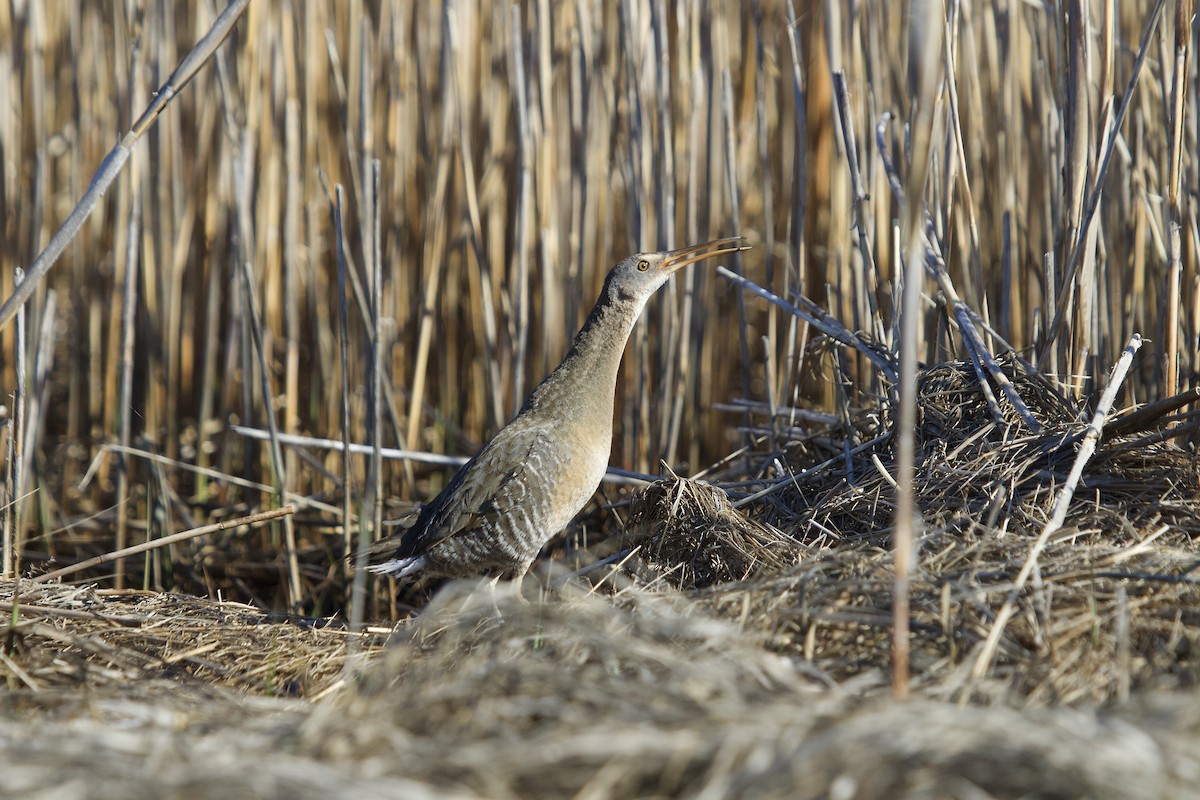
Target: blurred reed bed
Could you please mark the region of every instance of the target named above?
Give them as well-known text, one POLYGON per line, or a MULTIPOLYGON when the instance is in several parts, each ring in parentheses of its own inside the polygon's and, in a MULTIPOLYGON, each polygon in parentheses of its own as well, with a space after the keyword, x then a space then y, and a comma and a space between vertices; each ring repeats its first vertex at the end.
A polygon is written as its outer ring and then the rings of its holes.
MULTIPOLYGON (((231 36, 147 133, 127 168, 25 308, 23 345, 12 322, 0 330, 0 382, 15 397, 21 356, 27 396, 5 430, 7 565, 88 556, 120 544, 298 498, 305 505, 291 528, 218 538, 185 556, 168 548, 126 565, 134 584, 215 592, 325 614, 342 605, 342 557, 354 526, 340 526, 341 456, 331 451, 271 447, 231 433, 230 424, 465 456, 499 428, 566 349, 610 265, 626 254, 741 233, 756 247, 729 266, 783 298, 802 292, 846 325, 894 352, 902 208, 888 178, 909 174, 907 121, 913 118, 904 3, 622 1, 617 3, 253 2, 231 36), (346 275, 346 359, 339 346, 339 248, 346 275), (368 387, 376 352, 384 369, 379 409, 368 387), (342 247, 334 231, 336 187, 344 189, 342 247)), ((1075 1, 1055 5, 949 2, 925 203, 951 286, 985 324, 994 353, 1007 341, 1075 398, 1089 397, 1134 330, 1151 340, 1125 385, 1127 404, 1163 398, 1197 382, 1200 317, 1196 77, 1190 3, 1075 1)), ((738 290, 711 270, 695 269, 653 301, 632 341, 619 386, 614 465, 644 473, 695 473, 746 445, 773 451, 775 434, 814 410, 844 415, 887 390, 869 359, 813 346, 808 327, 738 290)), ((210 3, 13 2, 0 10, 0 98, 0 294, 12 294, 15 268, 32 260, 81 194, 100 160, 215 16, 210 3)), ((379 478, 387 516, 434 493, 448 475, 444 467, 391 461, 379 478)), ((933 281, 919 324, 923 362, 958 358, 962 344, 933 281)), ((367 516, 368 458, 350 459, 351 513, 367 516)))

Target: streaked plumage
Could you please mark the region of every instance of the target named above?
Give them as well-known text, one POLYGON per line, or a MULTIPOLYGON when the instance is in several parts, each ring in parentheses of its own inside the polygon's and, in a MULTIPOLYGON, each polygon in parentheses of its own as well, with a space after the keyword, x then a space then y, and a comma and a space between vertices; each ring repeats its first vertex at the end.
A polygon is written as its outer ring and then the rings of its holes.
POLYGON ((734 245, 735 239, 724 239, 678 250, 633 255, 617 264, 608 274, 601 295, 561 364, 530 394, 517 416, 456 474, 439 495, 423 507, 410 528, 374 543, 370 552, 371 570, 401 578, 415 573, 451 577, 525 573, 547 541, 564 528, 593 495, 607 468, 612 439, 614 395, 618 369, 629 335, 648 299, 674 271, 693 262, 747 248, 734 245))

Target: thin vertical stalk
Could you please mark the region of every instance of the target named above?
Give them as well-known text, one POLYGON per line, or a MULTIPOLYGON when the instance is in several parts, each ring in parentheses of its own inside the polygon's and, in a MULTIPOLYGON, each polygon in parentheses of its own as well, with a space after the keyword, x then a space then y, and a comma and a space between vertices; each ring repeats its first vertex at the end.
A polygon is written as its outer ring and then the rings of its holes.
POLYGON ((514 262, 513 269, 516 297, 512 304, 515 333, 515 344, 513 356, 513 411, 519 408, 525 393, 525 367, 528 342, 529 310, 529 278, 528 273, 530 242, 533 143, 529 120, 528 97, 524 64, 523 31, 520 7, 514 4, 511 10, 512 42, 511 53, 517 122, 519 163, 518 184, 513 254, 514 262))
MULTIPOLYGON (((767 107, 767 79, 765 67, 765 53, 762 0, 755 0, 752 6, 753 12, 755 43, 755 115, 760 173, 763 179, 760 184, 763 205, 762 246, 765 281, 765 286, 773 291, 778 291, 775 278, 774 190, 771 175, 770 135, 767 107)), ((778 339, 778 311, 773 305, 767 308, 767 331, 764 341, 766 359, 763 364, 768 366, 767 383, 773 389, 778 386, 778 375, 769 370, 777 370, 778 366, 771 357, 776 350, 778 339)), ((773 406, 782 398, 772 395, 768 397, 768 403, 773 406)), ((771 430, 775 430, 775 423, 772 417, 771 430)))
POLYGON ((856 311, 853 328, 863 330, 875 330, 874 321, 879 317, 875 308, 873 286, 868 276, 876 273, 873 249, 869 238, 868 219, 870 198, 860 171, 854 121, 844 72, 836 69, 832 76, 835 100, 845 152, 847 169, 852 191, 855 214, 851 227, 855 230, 860 262, 854 273, 857 277, 854 295, 858 300, 853 304, 856 311))
MULTIPOLYGON (((213 450, 208 446, 208 438, 214 416, 214 406, 219 405, 223 387, 217 380, 219 358, 221 351, 221 336, 220 313, 223 303, 223 271, 218 263, 208 267, 204 294, 205 300, 203 327, 204 332, 203 351, 199 385, 199 400, 197 418, 197 466, 203 469, 210 465, 210 455, 213 450)), ((202 471, 197 480, 197 495, 206 499, 208 492, 208 478, 202 471)))
MULTIPOLYGON (((283 428, 285 433, 297 433, 299 429, 300 340, 302 333, 299 316, 296 274, 300 266, 299 245, 299 210, 303 189, 303 182, 300 172, 300 131, 299 104, 295 97, 289 97, 285 104, 284 154, 287 189, 284 200, 283 243, 283 286, 284 336, 286 350, 284 384, 284 411, 283 428)), ((289 449, 286 457, 285 468, 288 475, 295 476, 298 467, 295 449, 289 449)))
MULTIPOLYGON (((124 449, 130 445, 132 413, 133 358, 137 309, 137 294, 141 213, 141 193, 137 178, 139 166, 135 163, 129 174, 131 202, 126 243, 122 316, 120 359, 119 373, 120 377, 118 442, 124 449)), ((129 504, 129 460, 122 452, 118 457, 116 549, 123 549, 127 543, 129 504)), ((114 587, 119 590, 125 587, 125 565, 122 559, 115 564, 114 587)))
MULTIPOLYGON (((251 336, 257 365, 263 409, 270 435, 268 451, 273 474, 273 488, 281 508, 286 504, 286 497, 289 487, 272 399, 269 370, 265 351, 262 324, 255 297, 251 265, 248 261, 242 261, 241 273, 243 281, 245 321, 251 336)), ((289 605, 291 611, 297 612, 303 599, 293 518, 289 515, 283 518, 285 538, 284 544, 287 569, 289 605)), ((251 367, 253 363, 248 357, 246 366, 251 367)))
MULTIPOLYGON (((726 150, 727 184, 734 235, 741 235, 740 217, 740 207, 737 178, 736 159, 737 146, 734 121, 732 78, 729 69, 725 68, 722 73, 722 106, 724 114, 726 150)), ((740 292, 737 297, 739 330, 739 339, 742 369, 742 396, 748 398, 752 396, 751 387, 747 316, 744 295, 740 292)), ((744 445, 750 445, 752 440, 750 415, 748 410, 743 413, 746 432, 743 437, 744 445)), ((735 253, 733 257, 736 274, 744 277, 744 266, 740 254, 735 253)))
POLYGON ((1184 221, 1181 190, 1185 99, 1189 67, 1190 29, 1192 22, 1191 0, 1175 0, 1175 48, 1168 118, 1170 137, 1168 178, 1167 269, 1167 285, 1165 353, 1164 396, 1169 397, 1177 395, 1179 373, 1181 368, 1179 339, 1181 304, 1182 265, 1181 260, 1181 229, 1184 221))
MULTIPOLYGON (((664 0, 653 0, 650 4, 650 19, 657 58, 656 79, 658 118, 656 170, 655 181, 658 242, 655 246, 673 250, 675 246, 676 177, 675 172, 673 108, 670 77, 671 73, 670 41, 666 27, 668 23, 664 0)), ((678 316, 675 305, 668 295, 659 302, 659 330, 666 334, 660 337, 660 367, 661 387, 668 389, 667 394, 683 393, 672 390, 678 383, 681 354, 687 346, 687 318, 678 316)), ((672 463, 674 457, 672 439, 673 416, 671 403, 658 404, 660 411, 656 424, 653 458, 672 463)), ((643 464, 653 463, 649 453, 643 464)), ((654 407, 653 403, 647 403, 647 408, 654 407)))
POLYGON ((50 373, 53 367, 57 305, 57 292, 48 289, 41 315, 41 322, 36 341, 29 348, 34 351, 32 378, 32 392, 27 392, 26 409, 24 413, 23 460, 20 473, 22 477, 16 488, 15 496, 19 505, 23 505, 29 482, 34 474, 34 459, 38 449, 49 405, 48 389, 50 373))
MULTIPOLYGON (((807 95, 802 66, 803 56, 797 30, 798 24, 793 0, 787 0, 787 30, 792 67, 791 75, 794 121, 794 144, 792 158, 793 168, 792 172, 790 229, 791 268, 786 277, 785 289, 795 288, 798 293, 805 293, 804 276, 806 260, 805 236, 805 217, 807 206, 807 171, 808 149, 807 95)), ((794 391, 798 392, 808 330, 807 324, 796 336, 796 327, 803 324, 790 315, 787 334, 788 353, 784 363, 789 373, 781 395, 790 399, 794 391)))
POLYGON ((911 115, 912 147, 904 211, 907 248, 904 267, 900 332, 900 405, 895 425, 896 437, 897 500, 893 539, 895 558, 895 576, 893 590, 893 639, 892 644, 893 692, 896 699, 907 700, 909 689, 909 582, 914 560, 913 547, 914 529, 918 523, 914 484, 914 432, 916 420, 916 383, 920 337, 920 300, 923 286, 925 249, 923 196, 929 168, 939 57, 942 53, 941 36, 944 30, 938 0, 919 0, 913 4, 910 17, 909 42, 910 74, 917 85, 910 87, 914 101, 911 115))
MULTIPOLYGON (((10 424, 7 460, 4 530, 3 575, 15 576, 19 570, 22 534, 22 505, 19 489, 23 479, 20 466, 23 460, 22 448, 25 422, 26 388, 26 366, 25 362, 26 332, 25 304, 21 304, 16 311, 16 330, 14 352, 14 373, 16 388, 10 424)), ((24 270, 17 266, 13 277, 14 292, 19 291, 21 284, 27 279, 24 270)))
MULTIPOLYGON (((351 417, 350 406, 351 388, 349 366, 349 348, 346 245, 344 235, 344 187, 339 183, 335 188, 335 203, 331 209, 334 227, 337 263, 339 352, 341 369, 341 409, 342 455, 341 459, 343 552, 348 556, 354 552, 352 533, 353 527, 353 485, 351 479, 351 417)), ((365 571, 360 569, 355 573, 352 591, 352 618, 362 619, 364 611, 356 609, 355 603, 361 605, 365 592, 365 571)), ((357 553, 356 559, 361 558, 361 553, 357 553)))
MULTIPOLYGON (((438 211, 434 213, 431 229, 427 231, 423 252, 424 267, 428 272, 425 279, 425 290, 420 311, 418 338, 411 385, 406 445, 409 450, 417 449, 421 422, 424 418, 423 408, 430 352, 433 346, 434 325, 437 319, 436 307, 447 268, 445 261, 449 220, 443 210, 446 200, 451 170, 454 123, 454 104, 443 97, 440 136, 440 152, 437 160, 431 206, 438 211)), ((441 82, 445 92, 453 92, 450 68, 450 52, 444 48, 441 63, 441 82)), ((410 487, 413 481, 411 462, 405 462, 405 474, 410 487)), ((364 317, 370 317, 366 303, 362 303, 364 317)))
MULTIPOLYGON (((699 14, 694 14, 687 20, 685 45, 687 55, 685 64, 690 79, 691 91, 687 98, 687 143, 685 235, 688 241, 695 242, 700 240, 701 159, 707 138, 702 141, 701 130, 705 117, 705 101, 708 83, 702 66, 699 37, 699 14)), ((687 270, 684 276, 683 304, 680 315, 685 325, 685 333, 679 348, 679 374, 682 384, 692 391, 673 391, 673 403, 666 451, 669 463, 677 463, 676 452, 682 428, 685 401, 690 395, 699 406, 700 382, 692 363, 699 360, 704 338, 699 331, 695 299, 699 282, 699 270, 687 270)), ((697 464, 699 450, 697 438, 691 436, 685 459, 692 464, 697 464)))
POLYGON ((379 209, 379 194, 381 182, 380 162, 376 158, 369 166, 365 183, 374 213, 369 220, 369 263, 371 274, 373 329, 371 339, 371 360, 368 414, 368 441, 372 446, 367 479, 367 490, 364 500, 364 510, 360 517, 359 534, 355 558, 356 567, 351 596, 351 632, 360 630, 365 614, 365 579, 368 549, 373 538, 382 528, 383 491, 382 474, 382 409, 385 347, 382 320, 382 284, 381 221, 379 209))

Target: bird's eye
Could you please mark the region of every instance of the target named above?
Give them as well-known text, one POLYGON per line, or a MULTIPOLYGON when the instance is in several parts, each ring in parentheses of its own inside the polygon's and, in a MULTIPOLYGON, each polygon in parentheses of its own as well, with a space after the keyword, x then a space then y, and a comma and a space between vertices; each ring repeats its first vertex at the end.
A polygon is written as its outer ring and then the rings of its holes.
POLYGON ((648 270, 650 265, 648 261, 642 259, 637 266, 638 270, 644 272, 648 270))

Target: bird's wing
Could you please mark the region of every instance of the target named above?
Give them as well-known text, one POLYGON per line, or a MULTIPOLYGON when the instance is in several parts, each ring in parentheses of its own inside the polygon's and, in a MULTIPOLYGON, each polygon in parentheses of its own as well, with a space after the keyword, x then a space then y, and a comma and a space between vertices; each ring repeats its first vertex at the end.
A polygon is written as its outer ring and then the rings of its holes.
MULTIPOLYGON (((447 539, 493 524, 502 516, 526 500, 531 489, 524 479, 532 455, 543 451, 552 439, 544 428, 524 428, 511 424, 503 430, 479 453, 459 470, 438 496, 424 507, 416 523, 399 535, 401 541, 379 551, 406 556, 421 554, 447 539)), ((373 551, 384 543, 386 539, 375 544, 373 551)))

